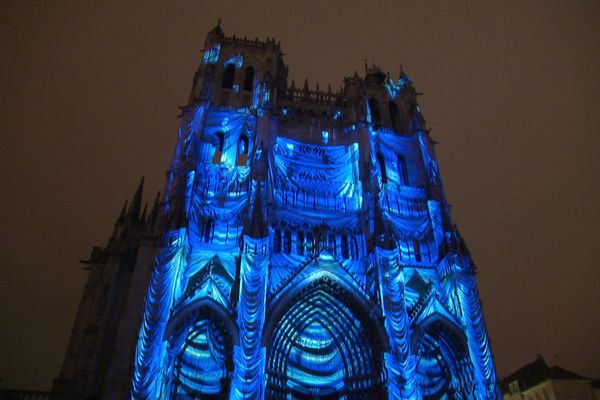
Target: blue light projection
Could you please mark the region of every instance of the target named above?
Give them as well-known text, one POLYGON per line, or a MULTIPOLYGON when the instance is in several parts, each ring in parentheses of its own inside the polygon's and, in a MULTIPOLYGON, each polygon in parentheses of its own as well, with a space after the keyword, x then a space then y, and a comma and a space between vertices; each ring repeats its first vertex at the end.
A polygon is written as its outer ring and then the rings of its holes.
POLYGON ((243 58, 241 55, 237 55, 232 57, 231 57, 225 61, 225 65, 231 64, 235 65, 236 68, 241 68, 243 64, 243 58))
POLYGON ((205 50, 204 56, 203 58, 204 64, 216 64, 219 58, 220 53, 221 45, 217 43, 212 48, 205 50))
MULTIPOLYGON (((276 112, 279 93, 258 74, 246 107, 215 108, 208 100, 190 105, 184 113, 166 191, 163 211, 164 229, 148 291, 136 354, 132 399, 194 399, 219 396, 235 399, 349 398, 498 400, 500 395, 475 280, 475 269, 463 240, 452 223, 431 139, 420 122, 412 124, 410 133, 399 134, 382 119, 375 127, 368 108, 377 96, 363 96, 356 104, 356 120, 341 122, 342 111, 334 112, 335 125, 299 125, 291 119, 300 104, 283 103, 279 118, 276 112)), ((404 89, 413 83, 403 74, 397 83, 388 78, 380 90, 389 95, 387 101, 409 95, 404 89)), ((238 54, 225 54, 228 63, 243 64, 238 54)), ((218 62, 218 50, 205 58, 205 63, 218 62)), ((418 120, 418 108, 409 119, 418 120)), ((344 107, 343 116, 353 114, 344 107)))
POLYGON ((388 76, 385 82, 385 86, 391 99, 395 99, 402 89, 407 86, 411 84, 410 79, 404 74, 402 74, 399 80, 396 82, 388 76))

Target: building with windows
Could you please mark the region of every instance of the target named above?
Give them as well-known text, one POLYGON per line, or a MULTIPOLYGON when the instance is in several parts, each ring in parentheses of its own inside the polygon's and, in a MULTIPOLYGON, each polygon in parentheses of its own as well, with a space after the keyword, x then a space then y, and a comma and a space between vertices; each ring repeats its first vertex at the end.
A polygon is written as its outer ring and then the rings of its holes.
POLYGON ((539 356, 534 362, 526 365, 502 380, 502 388, 504 400, 595 400, 600 399, 600 394, 597 388, 598 385, 590 379, 581 376, 557 366, 548 366, 542 356, 539 356))
POLYGON ((475 268, 466 246, 450 216, 431 139, 417 101, 417 93, 404 71, 396 79, 375 66, 365 67, 364 75, 346 76, 342 89, 331 91, 288 82, 288 72, 279 43, 226 36, 219 25, 207 34, 203 57, 194 78, 189 101, 182 111, 178 140, 165 191, 150 212, 141 207, 142 184, 120 217, 107 247, 94 249, 89 262, 90 274, 56 391, 82 394, 87 398, 182 399, 497 399, 501 397, 476 285, 475 268))

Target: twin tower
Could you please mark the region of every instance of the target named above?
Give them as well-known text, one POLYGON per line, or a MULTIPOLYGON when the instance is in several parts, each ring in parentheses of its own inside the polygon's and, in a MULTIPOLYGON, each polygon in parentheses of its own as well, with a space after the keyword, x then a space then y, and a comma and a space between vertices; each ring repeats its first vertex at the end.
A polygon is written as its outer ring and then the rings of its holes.
MULTIPOLYGON (((202 63, 195 75, 188 104, 182 108, 181 126, 164 196, 150 216, 137 214, 126 227, 138 240, 125 245, 133 248, 128 269, 120 271, 124 250, 97 249, 96 270, 109 268, 112 253, 118 261, 110 279, 124 275, 114 292, 125 292, 112 308, 113 329, 104 331, 105 361, 97 361, 96 374, 103 374, 94 392, 97 397, 114 398, 123 393, 134 399, 500 399, 495 370, 476 285, 475 268, 467 249, 449 214, 431 138, 425 126, 411 81, 403 72, 396 80, 374 66, 345 79, 343 89, 335 92, 288 85, 287 70, 279 44, 225 36, 219 25, 207 35, 202 63)), ((78 315, 80 329, 85 331, 85 316, 78 315)), ((131 213, 131 208, 120 216, 125 222, 131 213)), ((69 381, 68 370, 58 380, 69 381)))

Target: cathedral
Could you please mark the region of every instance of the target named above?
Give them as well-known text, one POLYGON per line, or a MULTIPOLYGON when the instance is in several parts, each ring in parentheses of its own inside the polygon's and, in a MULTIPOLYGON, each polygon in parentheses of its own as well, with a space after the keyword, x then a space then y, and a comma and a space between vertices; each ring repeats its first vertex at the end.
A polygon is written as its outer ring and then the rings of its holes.
POLYGON ((227 36, 218 24, 206 37, 203 57, 195 75, 187 105, 181 108, 181 125, 164 195, 157 195, 152 206, 143 206, 143 181, 118 218, 106 247, 95 247, 85 265, 90 271, 60 374, 54 381, 53 392, 85 399, 460 399, 497 400, 501 397, 477 289, 474 263, 450 215, 434 151, 434 142, 426 128, 411 79, 402 71, 396 79, 374 65, 345 78, 341 89, 334 91, 290 83, 280 43, 227 36))

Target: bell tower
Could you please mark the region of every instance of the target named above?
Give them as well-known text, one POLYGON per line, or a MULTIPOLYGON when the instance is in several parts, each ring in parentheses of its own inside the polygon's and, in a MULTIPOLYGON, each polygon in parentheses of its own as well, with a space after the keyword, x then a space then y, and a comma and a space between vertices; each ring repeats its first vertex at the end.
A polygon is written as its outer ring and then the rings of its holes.
POLYGON ((131 394, 133 399, 371 399, 500 399, 496 375, 475 281, 475 267, 464 242, 450 216, 431 139, 425 125, 412 82, 403 71, 395 79, 375 65, 365 67, 365 74, 346 77, 342 88, 334 91, 289 84, 281 46, 272 39, 264 41, 225 36, 220 24, 208 33, 201 63, 195 75, 188 103, 182 110, 178 140, 157 222, 161 233, 148 286, 136 350, 131 394))

